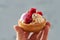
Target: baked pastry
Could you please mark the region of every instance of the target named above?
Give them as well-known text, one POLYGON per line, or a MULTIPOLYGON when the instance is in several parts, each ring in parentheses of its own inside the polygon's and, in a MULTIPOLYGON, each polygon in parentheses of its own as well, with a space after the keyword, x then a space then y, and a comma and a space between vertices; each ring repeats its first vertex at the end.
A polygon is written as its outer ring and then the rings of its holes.
POLYGON ((22 14, 21 18, 19 19, 18 24, 20 27, 26 31, 31 32, 38 32, 44 28, 46 23, 46 20, 43 16, 42 12, 40 11, 36 11, 36 9, 35 8, 31 8, 28 12, 22 14))

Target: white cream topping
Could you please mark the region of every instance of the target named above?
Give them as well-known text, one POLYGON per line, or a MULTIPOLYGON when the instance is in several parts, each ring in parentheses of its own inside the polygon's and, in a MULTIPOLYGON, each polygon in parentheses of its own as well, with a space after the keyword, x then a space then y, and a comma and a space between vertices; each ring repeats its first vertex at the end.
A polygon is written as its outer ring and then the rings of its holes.
POLYGON ((20 18, 20 21, 23 21, 23 16, 27 13, 23 13, 20 18))
POLYGON ((32 17, 33 21, 37 22, 35 23, 40 23, 44 21, 44 18, 39 14, 34 13, 33 15, 32 13, 32 17))

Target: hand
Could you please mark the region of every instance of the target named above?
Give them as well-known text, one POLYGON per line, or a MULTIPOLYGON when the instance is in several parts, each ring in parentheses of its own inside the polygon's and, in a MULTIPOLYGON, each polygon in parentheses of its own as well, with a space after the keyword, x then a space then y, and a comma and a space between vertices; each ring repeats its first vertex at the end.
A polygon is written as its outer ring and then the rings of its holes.
POLYGON ((23 30, 23 29, 18 26, 14 26, 15 32, 16 30, 16 36, 17 34, 16 39, 17 40, 47 40, 48 36, 49 28, 50 28, 50 24, 51 23, 47 22, 44 29, 37 33, 33 33, 30 37, 31 38, 28 38, 30 34, 30 32, 27 32, 23 30))

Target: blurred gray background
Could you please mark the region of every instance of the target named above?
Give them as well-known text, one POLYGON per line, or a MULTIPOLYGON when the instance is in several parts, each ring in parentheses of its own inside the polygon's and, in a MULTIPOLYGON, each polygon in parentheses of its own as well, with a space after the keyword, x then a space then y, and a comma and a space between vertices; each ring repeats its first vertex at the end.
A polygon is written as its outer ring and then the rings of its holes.
POLYGON ((51 28, 49 33, 48 40, 60 40, 60 30, 59 32, 60 28, 59 25, 60 27, 60 0, 0 0, 0 40, 17 40, 15 39, 16 35, 16 34, 13 28, 13 25, 17 24, 17 22, 21 15, 23 13, 27 10, 33 7, 37 8, 37 10, 39 10, 43 11, 43 13, 47 20, 51 22, 51 28))

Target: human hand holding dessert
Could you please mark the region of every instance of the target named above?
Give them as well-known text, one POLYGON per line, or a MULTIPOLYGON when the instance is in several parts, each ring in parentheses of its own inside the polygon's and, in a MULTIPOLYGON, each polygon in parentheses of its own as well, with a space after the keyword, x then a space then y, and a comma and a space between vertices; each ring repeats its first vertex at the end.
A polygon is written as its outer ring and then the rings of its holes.
POLYGON ((16 39, 17 40, 47 40, 48 36, 49 28, 50 28, 50 24, 51 23, 47 22, 46 18, 44 18, 42 12, 40 11, 36 11, 36 9, 35 8, 31 8, 30 10, 22 15, 18 22, 18 25, 14 27, 14 28, 16 32, 16 36, 17 34, 16 39), (29 38, 29 36, 32 31, 33 33, 29 38))
POLYGON ((30 37, 30 34, 31 32, 24 31, 22 28, 17 25, 14 26, 15 32, 16 30, 16 40, 47 40, 48 38, 48 33, 50 28, 50 24, 51 23, 47 22, 44 29, 39 31, 40 32, 34 32, 30 37))

